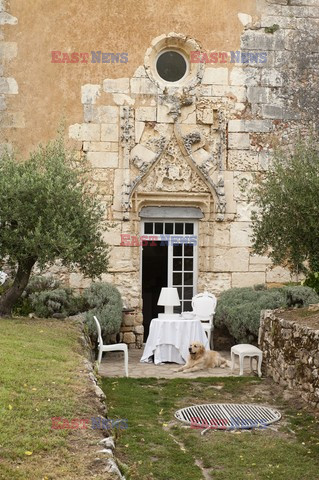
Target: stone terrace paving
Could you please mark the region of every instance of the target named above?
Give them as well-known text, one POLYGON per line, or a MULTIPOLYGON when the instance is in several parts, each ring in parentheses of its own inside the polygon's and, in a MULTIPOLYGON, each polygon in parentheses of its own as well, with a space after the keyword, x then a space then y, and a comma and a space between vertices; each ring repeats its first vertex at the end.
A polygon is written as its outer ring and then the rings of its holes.
MULTIPOLYGON (((129 376, 132 378, 144 378, 148 377, 163 378, 187 378, 210 377, 239 376, 239 370, 237 363, 233 374, 230 368, 217 368, 187 373, 173 371, 182 366, 175 363, 167 363, 156 365, 152 363, 141 363, 140 358, 142 357, 143 349, 129 349, 129 376)), ((123 354, 119 352, 111 352, 103 355, 102 361, 100 366, 99 373, 102 377, 119 377, 124 376, 124 365, 123 354)), ((244 375, 250 375, 249 358, 244 358, 244 375)), ((223 357, 230 360, 230 351, 226 352, 220 352, 223 357)), ((253 360, 253 368, 256 369, 256 362, 253 360)))

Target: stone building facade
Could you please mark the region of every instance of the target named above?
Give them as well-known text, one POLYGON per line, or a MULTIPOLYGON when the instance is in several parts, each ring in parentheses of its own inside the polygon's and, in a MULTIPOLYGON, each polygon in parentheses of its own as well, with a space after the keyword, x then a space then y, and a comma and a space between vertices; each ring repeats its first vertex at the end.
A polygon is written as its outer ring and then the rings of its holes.
MULTIPOLYGON (((82 156, 86 156, 92 168, 92 184, 105 207, 107 226, 104 236, 111 246, 110 269, 103 279, 117 285, 131 311, 125 315, 122 331, 125 341, 133 346, 142 344, 144 329, 154 314, 161 286, 178 286, 184 311, 189 309, 192 295, 206 289, 218 294, 227 288, 290 281, 290 274, 282 268, 273 268, 269 259, 252 254, 249 193, 254 177, 268 169, 275 146, 292 144, 298 132, 305 136, 318 128, 319 5, 317 0, 230 0, 220 7, 218 0, 211 0, 208 12, 206 1, 164 1, 154 10, 150 1, 106 2, 54 2, 50 15, 46 16, 44 0, 27 9, 23 0, 0 0, 0 22, 3 28, 0 50, 2 55, 1 108, 2 145, 13 146, 25 154, 38 143, 53 136, 63 115, 66 126, 66 135, 82 156), (89 62, 71 65, 71 52, 89 52, 89 62), (126 52, 128 61, 121 64, 117 57, 102 57, 102 52, 126 52), (54 63, 52 51, 60 51, 58 58, 66 61, 54 63), (103 42, 106 37, 108 50, 102 50, 103 42), (142 313, 144 299, 144 328, 142 313)), ((87 285, 87 281, 75 273, 66 278, 70 286, 81 289, 87 285)))

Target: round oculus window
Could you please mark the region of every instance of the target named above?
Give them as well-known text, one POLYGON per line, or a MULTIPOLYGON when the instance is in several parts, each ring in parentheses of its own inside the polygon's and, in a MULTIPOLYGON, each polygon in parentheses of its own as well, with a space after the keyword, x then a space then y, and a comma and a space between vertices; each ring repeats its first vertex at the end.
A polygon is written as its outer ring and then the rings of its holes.
POLYGON ((186 73, 187 69, 187 63, 183 55, 175 51, 166 51, 159 55, 156 64, 156 69, 159 76, 164 80, 168 82, 176 82, 182 79, 186 73))

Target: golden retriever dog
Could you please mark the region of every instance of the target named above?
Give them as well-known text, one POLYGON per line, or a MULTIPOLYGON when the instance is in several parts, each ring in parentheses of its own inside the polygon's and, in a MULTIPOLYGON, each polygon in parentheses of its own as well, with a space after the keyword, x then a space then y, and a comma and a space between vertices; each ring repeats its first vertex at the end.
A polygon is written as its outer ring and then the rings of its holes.
POLYGON ((187 361, 185 365, 175 371, 178 372, 192 372, 196 371, 210 368, 219 367, 223 368, 227 366, 230 367, 231 363, 222 357, 218 352, 214 351, 206 350, 203 344, 199 342, 193 342, 189 348, 189 356, 187 361))

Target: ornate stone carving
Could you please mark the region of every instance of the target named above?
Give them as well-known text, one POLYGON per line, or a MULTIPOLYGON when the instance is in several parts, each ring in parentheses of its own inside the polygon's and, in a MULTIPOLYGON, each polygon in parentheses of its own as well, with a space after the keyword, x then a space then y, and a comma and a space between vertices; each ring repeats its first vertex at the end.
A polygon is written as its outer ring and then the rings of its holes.
POLYGON ((175 137, 173 137, 167 145, 161 157, 151 171, 145 176, 145 180, 139 183, 137 190, 139 192, 173 191, 188 192, 209 192, 208 188, 203 181, 182 154, 175 137))
POLYGON ((136 186, 140 183, 142 179, 158 159, 161 155, 165 147, 166 143, 166 138, 162 136, 160 138, 156 138, 153 143, 156 149, 156 155, 152 162, 146 162, 137 156, 132 159, 132 163, 139 169, 140 173, 136 178, 129 182, 125 185, 125 193, 123 205, 127 212, 130 207, 130 202, 132 194, 136 186))
POLYGON ((201 136, 199 132, 193 132, 189 134, 182 137, 185 148, 188 154, 191 155, 192 153, 192 145, 200 142, 201 140, 201 136))
POLYGON ((120 109, 120 119, 121 139, 121 143, 122 147, 130 149, 134 144, 134 109, 129 106, 121 106, 120 109))
MULTIPOLYGON (((156 60, 158 53, 165 49, 176 49, 185 53, 187 57, 191 57, 191 52, 201 50, 200 45, 193 39, 188 36, 173 32, 162 35, 154 39, 153 40, 150 47, 146 52, 144 62, 146 74, 154 86, 156 85, 158 89, 163 91, 167 90, 167 83, 161 80, 155 68, 156 60)), ((179 89, 183 89, 185 91, 189 91, 195 87, 203 78, 205 64, 192 62, 189 65, 189 70, 187 75, 179 83, 179 89)))
POLYGON ((160 96, 160 103, 168 107, 167 115, 173 117, 174 133, 169 140, 163 136, 158 137, 154 132, 154 137, 148 140, 145 146, 152 149, 156 154, 152 162, 136 156, 130 161, 139 170, 139 174, 132 180, 126 183, 123 198, 123 207, 127 212, 130 207, 131 198, 134 191, 143 192, 170 191, 211 192, 215 198, 217 221, 223 220, 226 207, 223 173, 224 125, 224 117, 220 113, 218 127, 220 135, 217 158, 214 158, 213 154, 209 152, 203 162, 198 164, 193 156, 192 145, 201 142, 203 138, 198 130, 182 135, 180 120, 182 108, 192 105, 195 97, 180 93, 170 94, 160 96), (218 168, 218 179, 216 184, 211 175, 218 168))
POLYGON ((168 107, 168 115, 172 117, 175 124, 181 115, 181 111, 182 107, 187 107, 193 104, 194 100, 193 97, 183 93, 177 93, 171 94, 161 95, 159 98, 160 104, 164 105, 168 107))
POLYGON ((129 106, 121 106, 120 109, 120 129, 121 131, 120 136, 121 144, 123 151, 123 165, 124 169, 123 173, 124 175, 122 187, 122 202, 124 209, 124 219, 128 220, 129 197, 130 191, 130 174, 129 167, 130 151, 133 147, 135 143, 134 120, 134 109, 129 106))
POLYGON ((161 135, 159 138, 154 137, 151 139, 147 141, 146 146, 157 153, 157 159, 159 155, 163 150, 165 146, 167 139, 166 137, 161 135))

